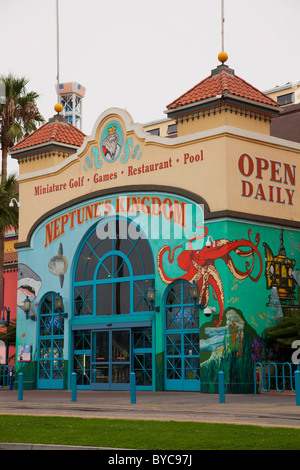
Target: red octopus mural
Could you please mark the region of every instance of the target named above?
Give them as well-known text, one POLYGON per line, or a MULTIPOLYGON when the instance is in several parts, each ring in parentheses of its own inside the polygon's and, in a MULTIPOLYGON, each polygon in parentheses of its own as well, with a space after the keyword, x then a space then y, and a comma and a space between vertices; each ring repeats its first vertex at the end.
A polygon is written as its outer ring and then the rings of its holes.
POLYGON ((174 261, 175 250, 183 247, 183 245, 175 247, 172 252, 168 245, 163 246, 159 251, 157 257, 157 264, 159 273, 161 278, 164 283, 169 284, 175 281, 183 279, 192 283, 194 281, 198 285, 200 302, 206 307, 209 301, 209 287, 212 287, 214 299, 218 301, 220 311, 218 321, 214 321, 215 326, 220 326, 223 317, 224 307, 224 293, 223 284, 220 275, 215 266, 216 259, 222 259, 236 279, 241 280, 249 278, 256 283, 260 277, 262 272, 262 260, 258 248, 260 240, 259 234, 256 234, 255 241, 255 245, 250 239, 252 232, 250 228, 248 232, 248 239, 233 240, 223 239, 216 240, 209 246, 205 245, 202 249, 192 250, 192 243, 196 240, 206 237, 208 233, 208 228, 195 226, 200 229, 204 229, 204 233, 199 234, 190 238, 188 244, 188 249, 181 252, 177 259, 178 266, 187 273, 174 279, 166 275, 163 265, 163 258, 165 253, 168 253, 168 260, 171 265, 174 261), (235 265, 230 254, 235 252, 239 257, 252 258, 251 266, 248 258, 245 263, 245 271, 240 271, 235 265), (259 261, 259 272, 255 278, 252 274, 255 263, 255 253, 259 261))

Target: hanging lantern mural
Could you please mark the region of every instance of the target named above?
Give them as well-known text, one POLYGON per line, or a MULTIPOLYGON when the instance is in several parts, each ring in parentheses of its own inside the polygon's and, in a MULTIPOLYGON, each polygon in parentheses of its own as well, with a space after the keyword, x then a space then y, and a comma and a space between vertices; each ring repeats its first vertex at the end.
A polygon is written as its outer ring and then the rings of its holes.
MULTIPOLYGON (((267 284, 267 289, 276 288, 278 296, 282 308, 294 307, 297 305, 294 291, 296 283, 293 276, 293 272, 295 265, 295 259, 289 259, 286 255, 286 251, 283 244, 283 230, 281 230, 280 237, 280 246, 277 254, 275 257, 270 247, 265 243, 263 243, 265 251, 266 261, 266 270, 265 272, 267 284)), ((270 295, 270 302, 266 305, 273 306, 270 295)))

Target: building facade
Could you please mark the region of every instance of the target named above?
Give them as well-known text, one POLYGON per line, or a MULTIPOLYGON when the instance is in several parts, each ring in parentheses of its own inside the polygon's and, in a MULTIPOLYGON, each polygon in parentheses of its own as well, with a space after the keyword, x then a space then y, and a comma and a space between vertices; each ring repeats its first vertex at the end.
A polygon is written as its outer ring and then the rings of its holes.
POLYGON ((176 125, 177 137, 171 138, 150 134, 124 110, 112 108, 102 113, 96 122, 91 136, 85 137, 57 115, 42 129, 44 134, 54 125, 60 128, 54 140, 41 138, 37 131, 10 151, 20 163, 20 229, 17 247, 19 260, 17 346, 27 354, 17 359, 17 370, 24 372, 24 385, 28 388, 70 388, 71 372, 77 372, 77 387, 100 390, 129 390, 130 373, 135 371, 138 390, 184 390, 216 392, 218 371, 224 370, 228 392, 253 392, 253 365, 263 357, 264 331, 289 310, 298 308, 297 274, 300 264, 299 164, 300 144, 270 136, 270 121, 279 111, 275 102, 235 75, 233 70, 221 63, 208 77, 168 106, 165 114, 176 125), (66 130, 75 133, 72 145, 60 138, 66 130), (20 291, 22 284, 27 286, 27 298, 20 291))
POLYGON ((275 100, 280 106, 280 114, 271 121, 270 133, 274 136, 300 143, 300 81, 296 82, 289 82, 284 85, 275 87, 275 88, 265 91, 265 94, 275 100))

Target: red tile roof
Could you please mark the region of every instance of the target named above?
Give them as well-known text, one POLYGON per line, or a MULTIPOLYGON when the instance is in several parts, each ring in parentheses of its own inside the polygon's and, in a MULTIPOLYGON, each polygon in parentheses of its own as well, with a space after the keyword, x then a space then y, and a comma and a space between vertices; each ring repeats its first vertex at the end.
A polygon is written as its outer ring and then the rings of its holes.
POLYGON ((10 252, 4 253, 4 264, 13 264, 18 262, 18 252, 16 251, 12 252, 10 252))
POLYGON ((226 66, 220 66, 214 70, 210 76, 206 78, 168 105, 166 106, 169 111, 180 107, 199 102, 206 99, 211 98, 219 94, 223 96, 226 91, 229 94, 244 98, 270 106, 278 107, 278 103, 273 100, 248 83, 244 80, 234 74, 234 71, 226 66))
POLYGON ((80 147, 82 145, 85 135, 84 133, 74 126, 67 121, 63 122, 59 119, 55 119, 55 116, 54 118, 23 139, 10 149, 12 153, 13 152, 46 143, 54 142, 68 144, 74 146, 80 147))

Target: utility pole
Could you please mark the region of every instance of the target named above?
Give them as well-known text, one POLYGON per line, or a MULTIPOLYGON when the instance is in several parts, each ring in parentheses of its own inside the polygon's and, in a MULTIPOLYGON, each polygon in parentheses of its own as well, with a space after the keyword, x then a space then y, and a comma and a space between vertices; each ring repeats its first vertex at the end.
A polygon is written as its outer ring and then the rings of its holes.
POLYGON ((57 103, 60 103, 59 86, 59 7, 58 0, 56 0, 56 14, 57 32, 57 103))
POLYGON ((224 43, 224 25, 225 21, 224 14, 224 0, 221 0, 221 36, 222 40, 221 49, 223 51, 225 50, 224 43))

